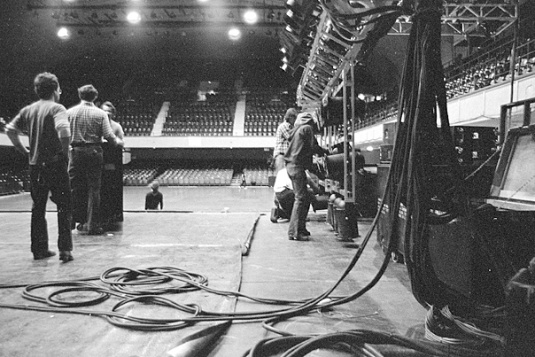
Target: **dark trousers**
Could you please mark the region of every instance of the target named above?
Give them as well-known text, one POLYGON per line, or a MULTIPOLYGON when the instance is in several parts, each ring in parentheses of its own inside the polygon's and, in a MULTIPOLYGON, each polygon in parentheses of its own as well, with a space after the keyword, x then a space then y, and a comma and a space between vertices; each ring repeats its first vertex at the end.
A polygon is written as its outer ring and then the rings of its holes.
POLYGON ((307 187, 307 179, 304 167, 297 166, 289 163, 286 166, 288 173, 291 180, 295 197, 295 200, 289 224, 288 236, 293 237, 297 237, 302 232, 306 231, 306 220, 310 203, 307 187))
POLYGON ((72 192, 73 208, 73 219, 75 222, 86 223, 90 232, 100 228, 100 218, 99 214, 100 206, 100 197, 101 181, 103 161, 103 149, 98 145, 93 146, 73 147, 70 153, 69 175, 72 192))
POLYGON ((279 215, 281 218, 290 219, 294 204, 295 196, 293 190, 288 189, 284 189, 282 192, 278 192, 275 194, 279 208, 279 215))
POLYGON ((45 253, 49 249, 48 244, 48 234, 46 216, 46 209, 49 193, 51 193, 51 200, 57 205, 58 237, 58 249, 61 251, 72 251, 73 246, 72 242, 71 229, 72 208, 70 188, 66 162, 62 161, 51 164, 40 166, 34 165, 30 165, 30 175, 31 195, 33 202, 31 218, 31 249, 32 253, 37 254, 45 253))

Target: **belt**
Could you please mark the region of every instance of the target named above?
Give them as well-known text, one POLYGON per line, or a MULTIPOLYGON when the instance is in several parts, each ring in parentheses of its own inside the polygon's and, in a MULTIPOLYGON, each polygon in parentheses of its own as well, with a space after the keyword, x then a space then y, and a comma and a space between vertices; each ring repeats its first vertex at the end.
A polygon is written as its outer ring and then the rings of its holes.
POLYGON ((85 147, 96 146, 100 146, 101 144, 102 143, 97 143, 79 142, 73 142, 69 145, 72 147, 85 147))

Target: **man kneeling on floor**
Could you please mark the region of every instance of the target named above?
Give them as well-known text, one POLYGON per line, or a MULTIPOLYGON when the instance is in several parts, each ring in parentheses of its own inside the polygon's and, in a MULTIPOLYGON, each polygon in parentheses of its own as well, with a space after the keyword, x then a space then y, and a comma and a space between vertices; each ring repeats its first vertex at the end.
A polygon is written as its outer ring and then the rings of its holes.
MULTIPOLYGON (((275 204, 276 208, 272 209, 271 216, 271 220, 273 223, 277 223, 279 218, 284 219, 290 219, 295 200, 295 195, 290 177, 288 175, 286 168, 282 168, 277 174, 274 185, 275 199, 275 204)), ((315 206, 323 199, 315 195, 320 194, 320 189, 314 177, 315 175, 307 170, 306 172, 307 178, 307 186, 308 194, 306 198, 306 206, 307 212, 311 204, 314 210, 321 209, 315 206)))

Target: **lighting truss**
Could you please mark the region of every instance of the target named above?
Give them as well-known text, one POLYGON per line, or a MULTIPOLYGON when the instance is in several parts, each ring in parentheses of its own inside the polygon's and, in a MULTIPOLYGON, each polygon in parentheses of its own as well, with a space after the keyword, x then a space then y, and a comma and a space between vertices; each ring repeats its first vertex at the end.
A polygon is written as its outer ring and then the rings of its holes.
MULTIPOLYGON (((305 108, 317 108, 330 96, 334 96, 343 86, 343 73, 349 73, 351 66, 364 64, 367 56, 381 35, 392 34, 408 34, 412 24, 411 16, 415 1, 407 1, 399 6, 393 5, 399 2, 385 0, 379 1, 362 0, 349 2, 342 0, 315 0, 321 7, 321 14, 316 30, 316 36, 309 51, 307 61, 303 65, 304 70, 298 87, 297 102, 305 108), (385 32, 381 28, 381 21, 390 16, 393 25, 385 32)), ((477 35, 483 24, 492 24, 488 36, 497 36, 513 25, 518 17, 518 7, 514 2, 478 3, 474 1, 469 3, 455 3, 447 2, 442 4, 443 14, 441 18, 444 28, 443 36, 458 36, 477 35)), ((385 20, 382 25, 391 23, 385 20)))
POLYGON ((214 0, 208 3, 201 3, 196 0, 139 0, 135 2, 123 0, 78 0, 74 1, 58 0, 28 0, 27 7, 29 11, 48 13, 58 26, 64 26, 74 28, 94 27, 99 28, 118 28, 130 26, 126 18, 128 12, 135 10, 139 12, 142 20, 138 26, 153 28, 199 28, 207 24, 215 25, 244 24, 242 17, 246 10, 254 9, 259 15, 259 20, 256 26, 279 29, 284 24, 283 17, 285 7, 275 0, 246 0, 238 2, 229 0, 214 0))

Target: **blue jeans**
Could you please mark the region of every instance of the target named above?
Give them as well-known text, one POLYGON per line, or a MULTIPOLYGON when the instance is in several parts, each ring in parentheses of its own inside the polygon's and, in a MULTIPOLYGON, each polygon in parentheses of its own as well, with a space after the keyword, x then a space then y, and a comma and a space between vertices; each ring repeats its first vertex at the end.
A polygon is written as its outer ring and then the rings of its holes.
POLYGON ((70 153, 69 174, 72 191, 73 207, 73 219, 75 222, 86 223, 90 232, 100 228, 100 197, 101 181, 103 161, 103 151, 101 145, 91 145, 93 146, 73 147, 70 153))
POLYGON ((306 230, 306 220, 309 208, 310 202, 307 186, 307 178, 304 167, 302 167, 291 164, 287 164, 286 167, 290 178, 292 182, 295 198, 295 199, 289 224, 288 237, 296 237, 306 230))
POLYGON ((51 164, 43 165, 30 165, 30 174, 31 196, 33 201, 31 219, 31 250, 33 254, 41 254, 48 251, 48 236, 46 216, 46 207, 49 193, 51 193, 51 200, 57 205, 58 237, 58 249, 61 251, 72 251, 73 246, 71 232, 72 207, 70 187, 66 161, 62 160, 51 164))

